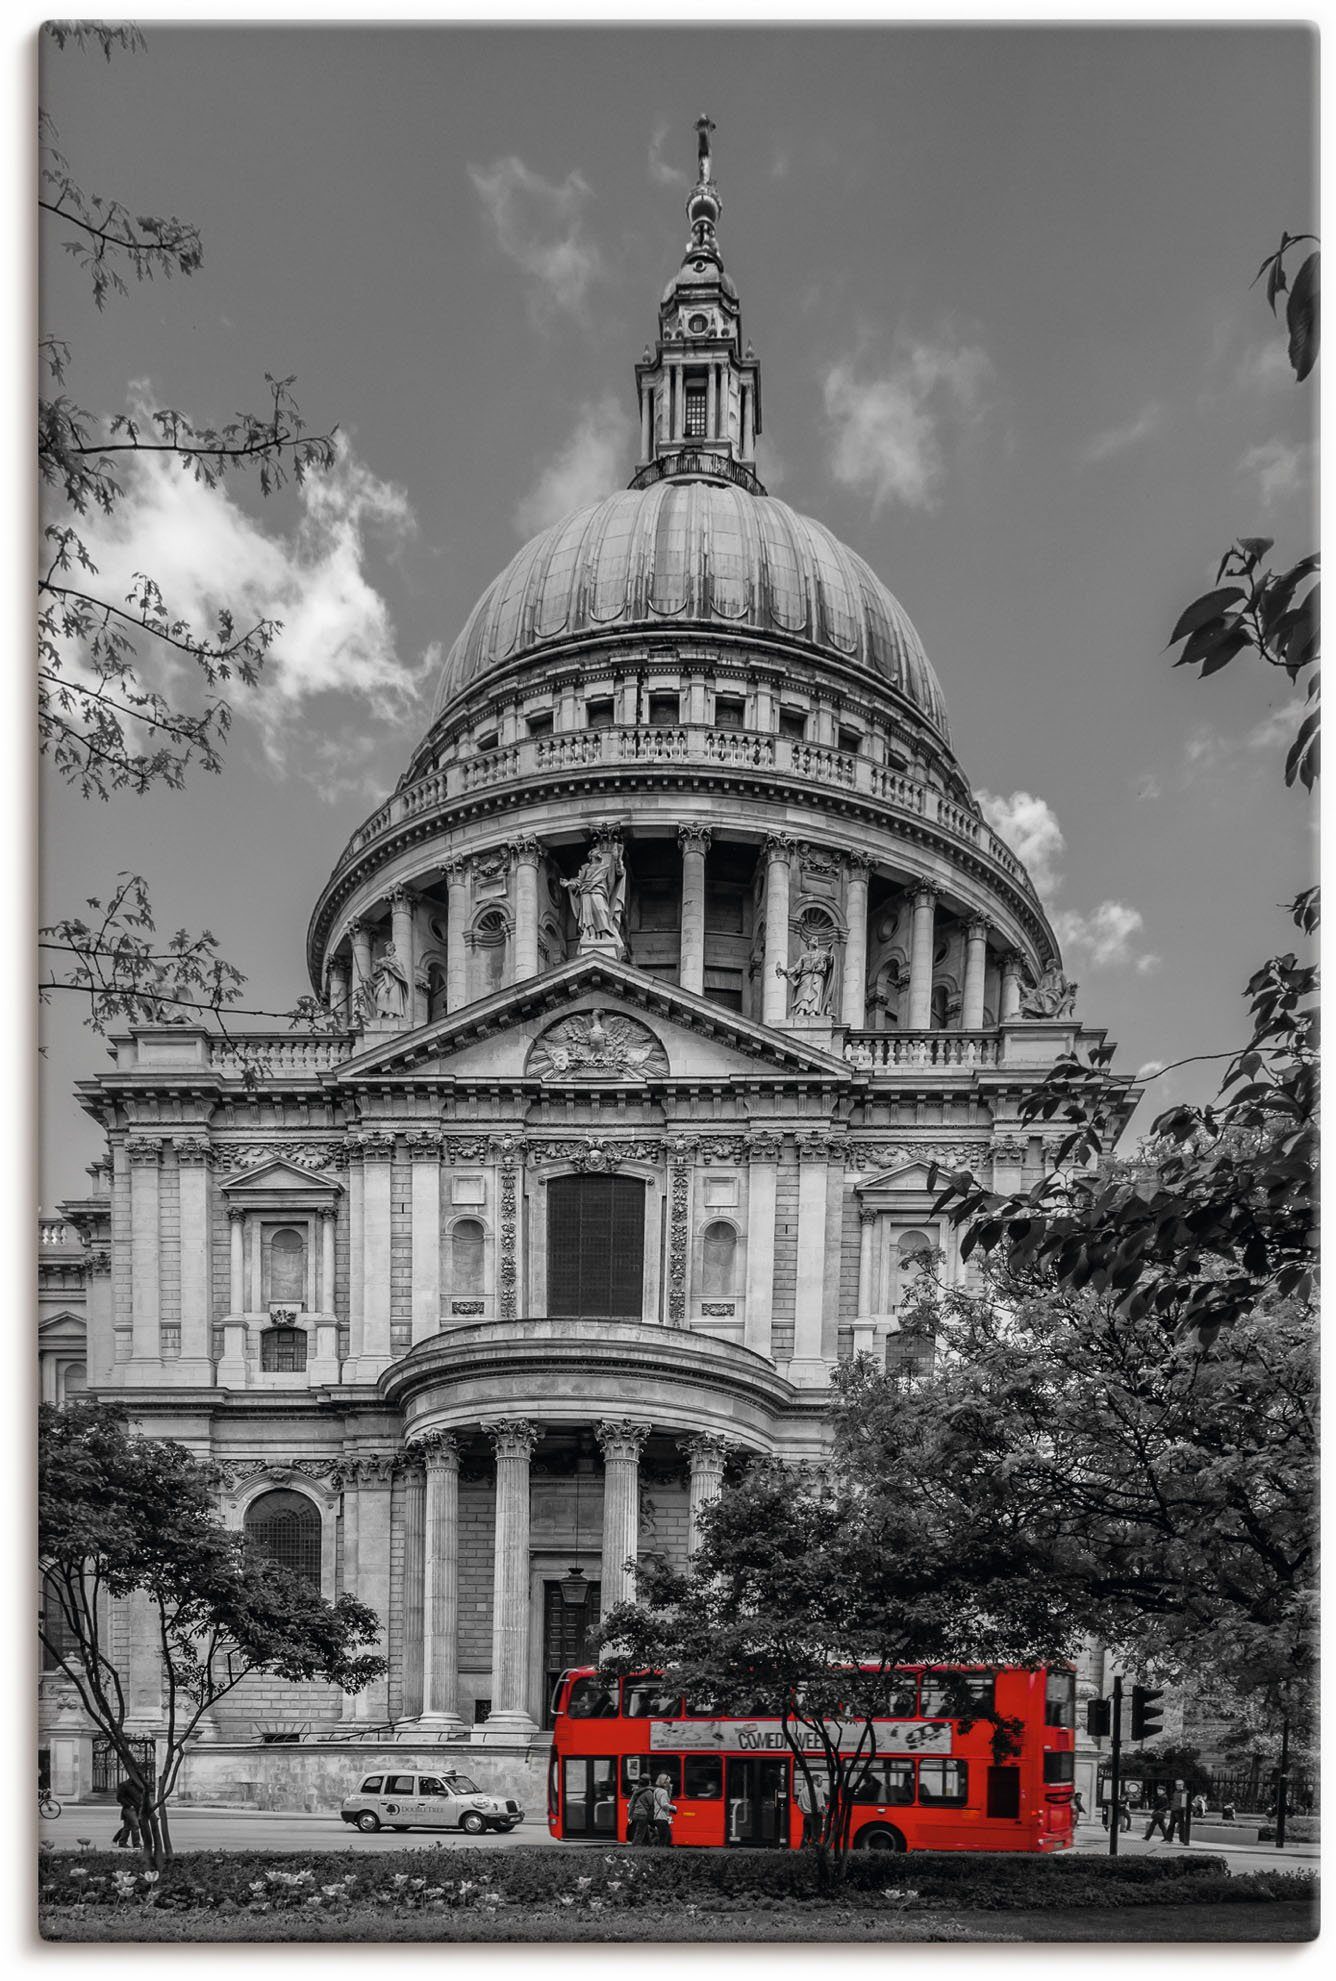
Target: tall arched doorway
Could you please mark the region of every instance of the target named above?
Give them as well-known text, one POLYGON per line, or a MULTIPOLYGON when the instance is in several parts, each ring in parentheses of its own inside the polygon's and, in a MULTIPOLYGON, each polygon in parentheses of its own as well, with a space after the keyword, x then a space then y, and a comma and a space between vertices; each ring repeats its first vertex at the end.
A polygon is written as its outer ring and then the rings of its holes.
POLYGON ((645 1182, 626 1176, 574 1175, 554 1178, 547 1185, 547 1308, 556 1317, 641 1318, 644 1276, 645 1182))

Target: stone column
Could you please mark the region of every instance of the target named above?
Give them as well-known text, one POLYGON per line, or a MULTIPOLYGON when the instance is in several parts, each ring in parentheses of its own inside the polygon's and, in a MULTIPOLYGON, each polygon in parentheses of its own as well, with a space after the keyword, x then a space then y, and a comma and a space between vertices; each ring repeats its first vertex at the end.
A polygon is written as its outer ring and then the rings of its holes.
MULTIPOLYGON (((376 1644, 367 1648, 386 1655, 390 1592, 391 1534, 391 1496, 395 1457, 391 1452, 360 1454, 352 1462, 357 1500, 356 1595, 382 1619, 376 1644)), ((388 1677, 384 1675, 355 1696, 353 1717, 362 1724, 388 1720, 388 1677)))
POLYGON ((845 907, 847 930, 844 958, 841 1004, 841 1024, 853 1030, 863 1030, 866 1020, 867 920, 870 861, 866 855, 855 853, 848 860, 846 871, 846 894, 845 907))
POLYGON ((162 1671, 158 1609, 151 1596, 144 1590, 136 1590, 124 1599, 129 1643, 124 1679, 126 1694, 126 1731, 139 1736, 157 1732, 162 1722, 162 1671))
POLYGON ((425 1479, 413 1447, 405 1454, 403 1480, 402 1658, 399 1720, 417 1724, 423 1709, 424 1651, 425 1513, 425 1479))
POLYGON ((446 861, 444 869, 448 887, 446 980, 446 998, 447 1012, 452 1014, 468 1003, 468 980, 466 934, 470 894, 469 880, 470 862, 464 858, 446 861))
POLYGON ((374 1130, 362 1136, 362 1343, 354 1380, 373 1381, 390 1358, 391 1226, 391 1170, 394 1142, 393 1134, 374 1130))
POLYGON ((974 919, 967 925, 965 967, 960 1028, 965 1031, 976 1031, 982 1028, 984 1003, 987 944, 987 925, 982 919, 974 919))
POLYGON ((601 1573, 601 1616, 618 1604, 635 1596, 634 1572, 626 1566, 638 1556, 639 1504, 638 1470, 640 1454, 651 1427, 631 1422, 609 1421, 596 1424, 596 1436, 605 1460, 601 1573))
POLYGON ((447 1732, 463 1726, 458 1711, 458 1569, 459 1517, 458 1500, 459 1454, 456 1439, 443 1433, 429 1433, 413 1441, 410 1449, 420 1453, 425 1463, 425 1535, 422 1592, 423 1658, 421 1726, 447 1732))
POLYGON ((408 990, 404 1023, 405 1029, 411 1028, 414 1021, 414 987, 416 964, 414 897, 406 887, 398 886, 391 891, 389 898, 391 909, 391 941, 408 983, 408 990))
POLYGON ((747 1276, 744 1345, 765 1357, 771 1356, 777 1168, 783 1144, 779 1135, 757 1133, 748 1144, 749 1173, 747 1239, 747 1276))
POLYGON ((876 1260, 875 1242, 879 1213, 864 1206, 860 1211, 860 1248, 857 1313, 860 1320, 869 1318, 876 1310, 875 1274, 876 1260))
POLYGON ((788 1012, 788 983, 778 967, 782 964, 787 970, 789 957, 789 920, 790 860, 794 841, 788 834, 774 834, 765 841, 766 866, 764 900, 765 939, 762 972, 762 1023, 773 1026, 784 1025, 788 1012))
POLYGON ((111 1291, 111 1255, 109 1249, 99 1247, 86 1253, 84 1259, 86 1294, 86 1366, 88 1387, 95 1390, 110 1381, 114 1355, 111 1291))
MULTIPOLYGON (((359 1460, 349 1458, 342 1467, 342 1496, 341 1513, 342 1535, 342 1590, 356 1597, 360 1594, 358 1575, 359 1561, 358 1480, 359 1460)), ((355 1721, 359 1713, 358 1694, 345 1692, 341 1699, 340 1718, 344 1723, 355 1721)))
POLYGON ((332 1316, 336 1314, 336 1271, 335 1258, 337 1215, 337 1207, 331 1205, 320 1208, 321 1258, 318 1303, 320 1312, 332 1316))
POLYGON ((643 464, 649 461, 651 450, 651 416, 652 392, 650 388, 642 385, 641 394, 641 437, 640 460, 643 464))
POLYGON ((931 889, 921 888, 913 896, 913 912, 910 966, 908 1030, 927 1031, 931 1023, 931 1000, 934 950, 936 895, 931 889))
POLYGON ((530 1549, 530 1460, 539 1435, 536 1425, 523 1420, 503 1420, 484 1427, 496 1451, 496 1492, 493 1609, 492 1707, 482 1735, 485 1740, 528 1741, 538 1730, 527 1709, 529 1651, 530 1549))
POLYGON ((718 403, 717 380, 717 366, 711 363, 707 376, 706 436, 713 439, 717 432, 717 409, 718 403))
POLYGON ((1008 951, 1001 957, 1001 984, 999 1022, 1005 1024, 1013 1021, 1019 1016, 1021 991, 1021 958, 1016 951, 1008 951))
POLYGON ((341 960, 331 960, 328 970, 328 999, 331 1011, 338 1023, 346 1025, 349 1021, 349 964, 341 960))
POLYGON ((227 1210, 230 1229, 230 1283, 229 1304, 232 1315, 240 1315, 247 1310, 245 1282, 245 1210, 241 1207, 232 1203, 227 1210))
POLYGON ((535 838, 527 837, 509 842, 507 849, 511 860, 513 883, 514 940, 512 947, 512 981, 521 981, 538 974, 538 871, 543 849, 535 838))
POLYGON ((797 1223, 797 1275, 795 1305, 795 1334, 793 1362, 799 1366, 797 1379, 820 1380, 824 1377, 823 1340, 826 1270, 828 1143, 824 1136, 816 1134, 799 1140, 799 1189, 797 1223))
POLYGON ((728 1448, 726 1441, 715 1436, 706 1435, 683 1441, 689 1462, 688 1555, 694 1554, 700 1542, 700 1517, 704 1508, 719 1498, 722 1490, 724 1464, 728 1448))
POLYGON ((704 990, 705 934, 705 878, 706 858, 712 835, 708 826, 684 825, 679 828, 678 839, 682 857, 682 882, 679 979, 681 987, 700 996, 704 990))
POLYGON ((210 1248, 208 1182, 211 1149, 206 1139, 185 1136, 176 1140, 178 1168, 180 1251, 180 1361, 172 1374, 180 1382, 209 1383, 212 1378, 209 1299, 210 1248))
POLYGON ((755 453, 754 403, 754 386, 748 381, 742 388, 743 412, 743 458, 750 463, 755 453))
POLYGON ((366 1017, 365 1003, 369 996, 373 973, 372 962, 371 933, 369 926, 360 919, 349 924, 352 960, 351 1021, 359 1026, 366 1017))
POLYGON ((160 1359, 160 1144, 155 1140, 133 1136, 126 1145, 130 1174, 132 1361, 157 1363, 160 1359))
POLYGON ((434 1131, 418 1131, 407 1137, 411 1168, 411 1280, 412 1340, 414 1344, 441 1330, 441 1137, 434 1131))

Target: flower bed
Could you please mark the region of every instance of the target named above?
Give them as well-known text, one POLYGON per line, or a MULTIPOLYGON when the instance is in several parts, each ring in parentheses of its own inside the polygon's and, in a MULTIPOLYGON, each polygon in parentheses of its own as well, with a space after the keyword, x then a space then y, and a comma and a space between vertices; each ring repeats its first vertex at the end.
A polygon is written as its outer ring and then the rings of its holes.
POLYGON ((493 1914, 616 1914, 631 1909, 662 1909, 665 1919, 774 1913, 814 1907, 893 1917, 933 1911, 1023 1911, 1255 1902, 1313 1898, 1315 1879, 1286 1870, 1232 1878, 1221 1859, 1199 1854, 1169 1858, 1048 1858, 986 1853, 853 1857, 840 1887, 822 1890, 813 1853, 566 1851, 521 1847, 463 1867, 455 1851, 296 1853, 291 1854, 194 1852, 179 1856, 159 1875, 132 1868, 111 1853, 46 1855, 40 1860, 39 1896, 42 1907, 91 1915, 213 1913, 222 1918, 316 1918, 381 1915, 392 1938, 394 1922, 422 1915, 493 1914))

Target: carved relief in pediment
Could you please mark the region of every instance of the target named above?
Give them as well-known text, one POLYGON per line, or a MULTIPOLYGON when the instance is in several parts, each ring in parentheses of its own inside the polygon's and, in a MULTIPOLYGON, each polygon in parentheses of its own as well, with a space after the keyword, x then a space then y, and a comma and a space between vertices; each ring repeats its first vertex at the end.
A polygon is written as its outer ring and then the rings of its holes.
POLYGON ((559 1079, 572 1075, 647 1079, 666 1075, 670 1067, 666 1051, 649 1027, 628 1016, 595 1010, 562 1018, 536 1040, 527 1057, 526 1072, 541 1079, 559 1079))

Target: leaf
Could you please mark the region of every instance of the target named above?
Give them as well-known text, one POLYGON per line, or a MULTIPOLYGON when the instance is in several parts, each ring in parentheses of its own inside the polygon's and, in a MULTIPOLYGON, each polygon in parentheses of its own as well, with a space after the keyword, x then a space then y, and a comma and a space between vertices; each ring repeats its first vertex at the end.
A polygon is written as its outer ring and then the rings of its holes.
POLYGON ((1287 324, 1289 331, 1289 358, 1298 382, 1304 382, 1312 371, 1318 357, 1320 323, 1319 254, 1315 252, 1304 262, 1295 278, 1287 307, 1287 324))
POLYGON ((1243 629, 1236 627, 1215 644, 1202 662, 1200 677, 1204 679, 1225 667, 1245 647, 1251 644, 1248 633, 1243 629))
POLYGON ((1167 643, 1171 646, 1224 612, 1225 608, 1245 596, 1243 590, 1236 586, 1224 586, 1198 598, 1183 611, 1167 643))

